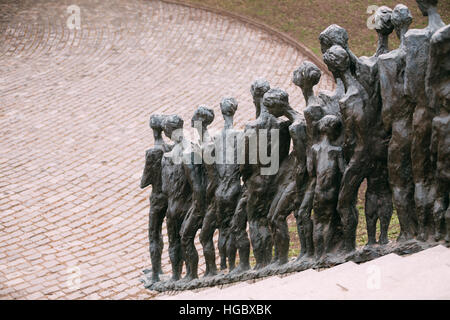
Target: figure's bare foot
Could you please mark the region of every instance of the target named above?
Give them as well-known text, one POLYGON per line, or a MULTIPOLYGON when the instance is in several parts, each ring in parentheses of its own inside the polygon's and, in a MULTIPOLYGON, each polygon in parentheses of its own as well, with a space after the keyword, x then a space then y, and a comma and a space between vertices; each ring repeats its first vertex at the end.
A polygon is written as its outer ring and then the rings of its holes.
POLYGON ((305 254, 301 254, 296 260, 296 263, 310 262, 314 260, 314 255, 306 253, 305 254))
POLYGON ((232 275, 236 275, 247 271, 251 268, 250 267, 249 265, 245 265, 239 264, 238 266, 231 271, 230 272, 229 274, 232 275))
POLYGON ((203 277, 205 278, 212 277, 213 277, 217 275, 218 274, 217 270, 210 270, 206 272, 205 273, 203 277))
POLYGON ((315 259, 317 263, 321 264, 326 262, 326 254, 322 254, 321 256, 317 256, 315 259))
POLYGON ((189 282, 193 280, 198 278, 198 276, 195 276, 191 274, 187 274, 182 280, 179 281, 184 282, 189 282))
POLYGON ((388 238, 383 236, 382 238, 381 236, 378 243, 381 245, 385 245, 389 243, 389 242, 388 238))
POLYGON ((443 234, 441 232, 437 231, 436 232, 434 236, 434 240, 437 242, 438 242, 443 238, 443 234))
POLYGON ((180 280, 180 276, 178 275, 172 275, 171 279, 169 280, 175 282, 180 280))
POLYGON ((259 270, 265 267, 267 265, 265 265, 261 263, 257 263, 253 269, 254 270, 259 270))
POLYGON ((151 284, 152 282, 152 284, 160 281, 159 275, 158 273, 156 274, 152 274, 151 284))
POLYGON ((403 242, 408 240, 408 238, 406 234, 406 233, 401 232, 397 239, 395 240, 398 242, 403 242))
POLYGON ((424 242, 426 239, 425 233, 421 232, 423 233, 421 233, 417 236, 417 240, 420 241, 424 242))

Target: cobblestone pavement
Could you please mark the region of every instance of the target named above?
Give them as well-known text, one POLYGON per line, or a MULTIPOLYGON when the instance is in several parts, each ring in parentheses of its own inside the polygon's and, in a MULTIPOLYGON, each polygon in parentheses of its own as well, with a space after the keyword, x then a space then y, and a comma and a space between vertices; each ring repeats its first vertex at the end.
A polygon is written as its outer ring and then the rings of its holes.
MULTIPOLYGON (((236 118, 239 127, 255 115, 248 87, 256 77, 267 77, 272 85, 287 89, 292 105, 299 110, 305 105, 299 90, 291 84, 292 71, 306 58, 302 51, 270 33, 233 18, 199 9, 157 1, 131 0, 80 0, 60 1, 38 0, 0 1, 0 299, 148 299, 156 294, 144 289, 139 281, 143 269, 150 267, 147 235, 149 190, 139 190, 139 184, 144 162, 144 153, 153 143, 148 121, 151 113, 178 113, 188 120, 197 104, 208 104, 220 115, 218 104, 222 96, 229 95, 236 97, 240 104, 236 118), (66 8, 74 3, 80 7, 81 29, 69 29, 66 22, 70 15, 66 8)), ((332 80, 324 76, 319 86, 323 89, 332 89, 332 80)), ((168 254, 163 254, 164 270, 169 273, 168 254)), ((220 128, 223 122, 218 115, 215 125, 220 128)))

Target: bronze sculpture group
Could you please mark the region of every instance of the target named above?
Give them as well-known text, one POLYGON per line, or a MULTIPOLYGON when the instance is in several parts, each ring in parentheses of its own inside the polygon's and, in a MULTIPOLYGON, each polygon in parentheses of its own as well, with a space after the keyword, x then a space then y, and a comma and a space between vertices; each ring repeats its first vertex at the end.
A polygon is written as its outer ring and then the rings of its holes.
POLYGON ((214 111, 205 106, 197 107, 191 120, 199 135, 199 142, 188 141, 183 134, 184 121, 178 115, 151 115, 150 122, 156 145, 147 151, 141 189, 151 184, 149 232, 152 273, 149 286, 158 290, 191 288, 213 279, 212 284, 225 283, 227 279, 245 279, 245 275, 264 275, 338 263, 348 260, 369 259, 411 243, 450 242, 450 211, 449 207, 450 177, 450 25, 445 25, 436 10, 438 0, 417 0, 420 10, 429 20, 429 26, 420 30, 408 30, 413 19, 407 7, 399 4, 392 10, 385 6, 378 8, 375 16, 379 47, 372 57, 356 57, 349 48, 347 31, 338 25, 330 25, 319 36, 324 61, 336 81, 336 91, 314 94, 313 88, 320 81, 321 71, 315 64, 305 61, 293 74, 293 83, 302 90, 307 105, 302 115, 290 106, 288 93, 273 87, 264 79, 258 79, 250 86, 257 118, 247 123, 243 132, 234 129, 232 119, 239 105, 234 98, 228 97, 219 102, 225 126, 218 135, 210 135, 208 127, 214 120, 214 111), (363 254, 356 249, 356 231, 359 214, 356 205, 359 187, 366 178, 367 184, 365 199, 365 215, 367 223, 368 245, 363 254), (166 218, 173 278, 161 285, 162 223, 166 218), (292 212, 295 216, 301 247, 300 255, 295 262, 288 262, 289 232, 286 219, 292 212), (401 231, 396 243, 388 251, 388 229, 394 206, 398 215, 401 231), (198 230, 206 264, 205 277, 198 279, 198 254, 194 242, 198 230), (399 49, 389 51, 389 36, 394 30, 400 40, 399 49), (213 236, 219 230, 218 248, 221 273, 218 274, 213 236), (268 162, 264 154, 277 161, 277 171, 271 172, 273 164, 268 162), (254 269, 250 270, 250 246, 256 261, 254 269), (380 220, 380 236, 376 242, 376 224, 380 220), (181 279, 183 263, 186 267, 186 276, 181 279), (163 139, 162 133, 171 140, 171 145, 163 139), (237 252, 240 261, 236 267, 237 252))

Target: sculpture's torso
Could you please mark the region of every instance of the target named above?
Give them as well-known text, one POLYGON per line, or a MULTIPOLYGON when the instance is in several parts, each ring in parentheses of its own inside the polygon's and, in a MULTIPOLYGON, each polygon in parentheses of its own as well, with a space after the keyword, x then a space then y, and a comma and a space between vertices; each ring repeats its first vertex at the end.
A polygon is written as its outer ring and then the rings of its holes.
MULTIPOLYGON (((233 129, 224 129, 217 138, 222 139, 222 163, 217 163, 216 166, 218 184, 215 195, 220 201, 225 201, 232 202, 237 201, 237 198, 241 192, 240 169, 239 171, 240 165, 238 162, 238 153, 237 140, 235 140, 240 138, 235 133, 233 129), (231 155, 229 160, 233 161, 227 161, 227 153, 231 155)), ((218 149, 216 152, 220 152, 218 149)))
POLYGON ((261 175, 261 168, 270 166, 270 164, 266 165, 260 163, 259 155, 259 133, 261 129, 267 130, 267 155, 269 155, 271 151, 271 146, 273 142, 271 140, 271 129, 279 130, 279 164, 281 165, 288 154, 290 144, 289 131, 288 127, 291 122, 282 121, 266 112, 262 112, 258 118, 246 125, 246 131, 254 129, 257 136, 257 146, 252 146, 258 148, 253 150, 247 150, 247 152, 252 152, 258 154, 258 159, 257 164, 249 164, 250 169, 250 173, 246 183, 249 192, 248 205, 249 214, 257 213, 259 215, 266 215, 277 188, 274 182, 277 175, 261 175))
POLYGON ((337 199, 339 183, 341 176, 339 165, 339 158, 342 157, 342 148, 328 144, 323 141, 314 145, 312 148, 316 177, 315 193, 324 195, 329 194, 331 199, 327 199, 330 200, 337 199))
POLYGON ((371 124, 366 129, 370 136, 369 148, 373 158, 386 159, 389 140, 389 133, 384 130, 381 114, 382 112, 382 100, 379 79, 378 65, 379 61, 379 57, 375 56, 369 57, 359 57, 356 63, 356 79, 364 88, 368 96, 368 99, 365 112, 366 122, 371 124))
POLYGON ((180 210, 186 206, 186 202, 189 202, 191 197, 191 189, 186 177, 184 168, 182 163, 176 164, 173 160, 171 156, 171 152, 163 154, 165 155, 162 158, 161 165, 162 169, 161 174, 162 188, 162 192, 167 196, 169 207, 169 211, 171 208, 174 212, 180 210))
POLYGON ((438 116, 433 119, 433 126, 434 134, 437 134, 438 143, 437 148, 437 155, 436 174, 438 178, 450 184, 450 119, 450 115, 445 116, 438 116))
POLYGON ((344 142, 345 154, 348 161, 356 151, 368 153, 367 152, 370 134, 368 128, 370 124, 369 117, 370 114, 367 110, 368 96, 364 88, 353 79, 352 83, 347 87, 347 91, 340 101, 340 107, 342 118, 344 125, 344 142))
POLYGON ((149 165, 150 163, 151 177, 152 193, 158 194, 162 192, 161 163, 164 153, 163 148, 159 146, 155 146, 155 147, 150 149, 146 151, 146 161, 149 165))
POLYGON ((408 31, 405 35, 405 40, 404 38, 406 56, 405 77, 405 93, 412 102, 416 102, 419 108, 422 107, 426 107, 427 101, 425 91, 425 76, 427 71, 428 61, 428 55, 430 47, 430 40, 434 32, 429 28, 425 28, 423 29, 413 29, 408 31))
POLYGON ((379 57, 379 69, 380 83, 383 105, 382 116, 384 123, 392 123, 392 134, 402 134, 403 129, 409 130, 411 126, 412 116, 414 109, 414 104, 407 99, 404 93, 404 78, 406 53, 401 47, 379 57), (389 110, 385 115, 384 110, 389 110))
POLYGON ((293 149, 297 162, 297 164, 300 170, 306 170, 306 161, 307 139, 307 132, 306 125, 304 121, 299 119, 295 121, 289 127, 289 133, 293 143, 293 149))

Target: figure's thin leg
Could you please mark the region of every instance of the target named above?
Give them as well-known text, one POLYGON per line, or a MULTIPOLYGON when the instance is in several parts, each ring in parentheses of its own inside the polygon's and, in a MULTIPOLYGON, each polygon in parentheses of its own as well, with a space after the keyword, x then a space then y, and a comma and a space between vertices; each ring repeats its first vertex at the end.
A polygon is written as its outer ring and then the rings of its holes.
POLYGON ((389 242, 388 235, 389 226, 391 221, 393 209, 391 200, 392 202, 392 197, 390 193, 389 194, 383 193, 381 197, 380 198, 381 203, 382 201, 381 207, 383 207, 384 208, 380 208, 383 214, 380 217, 380 231, 379 244, 386 244, 389 242))
POLYGON ((241 232, 238 237, 237 244, 238 242, 239 258, 239 269, 240 271, 244 271, 250 269, 250 241, 247 233, 245 229, 240 231, 241 232))
POLYGON ((411 159, 415 189, 414 197, 416 206, 416 211, 418 222, 418 240, 426 241, 429 235, 430 224, 434 225, 433 216, 433 212, 434 200, 432 196, 433 185, 429 182, 432 181, 432 169, 429 148, 431 143, 432 123, 432 112, 425 106, 420 103, 416 105, 413 117, 413 135, 411 149, 411 159))
POLYGON ((323 237, 324 228, 323 224, 316 220, 315 224, 314 225, 314 243, 316 259, 319 259, 323 256, 324 252, 324 235, 323 237))
POLYGON ((172 280, 179 280, 181 276, 183 258, 182 260, 181 240, 180 238, 179 231, 182 223, 175 218, 176 214, 172 214, 175 216, 167 215, 167 224, 169 243, 169 257, 171 262, 172 268, 172 280))
POLYGON ((447 208, 445 216, 446 224, 446 232, 447 232, 445 240, 446 242, 450 242, 450 202, 450 195, 448 192, 447 197, 447 208))
POLYGON ((278 250, 276 251, 277 259, 280 264, 288 263, 289 245, 290 241, 289 230, 287 222, 287 218, 295 208, 296 186, 295 182, 293 183, 289 184, 287 188, 283 193, 277 205, 274 217, 272 217, 272 224, 275 228, 275 232, 273 234, 273 238, 275 246, 278 250))
POLYGON ((313 224, 311 218, 311 213, 313 202, 314 196, 315 180, 310 180, 308 183, 308 187, 300 207, 296 214, 297 229, 299 236, 301 248, 299 259, 305 257, 311 257, 314 255, 313 234, 313 224))
POLYGON ((263 265, 265 266, 270 264, 272 260, 273 250, 273 240, 272 235, 269 228, 267 219, 265 218, 264 218, 260 220, 260 228, 262 231, 261 233, 263 237, 263 265))
POLYGON ((376 225, 378 220, 377 209, 377 202, 378 198, 377 195, 372 193, 367 189, 365 196, 365 215, 366 223, 368 238, 368 245, 374 245, 376 242, 376 225))
POLYGON ((227 257, 229 265, 229 269, 230 273, 235 267, 236 259, 236 254, 237 248, 236 244, 237 240, 236 241, 236 236, 234 233, 230 232, 227 243, 226 244, 227 257))
POLYGON ((250 220, 249 218, 249 232, 251 244, 253 248, 253 252, 256 262, 256 264, 257 268, 261 268, 263 265, 263 259, 264 255, 263 250, 263 240, 259 230, 259 225, 257 220, 250 220))
POLYGON ((414 226, 417 221, 411 218, 411 215, 415 214, 413 188, 404 188, 393 186, 392 189, 393 197, 393 201, 396 208, 398 218, 401 230, 397 241, 405 241, 414 238, 417 226, 414 226))
MULTIPOLYGON (((235 243, 231 242, 230 245, 231 249, 234 245, 239 252, 239 266, 233 271, 237 273, 245 271, 250 269, 249 256, 250 258, 250 241, 247 232, 247 199, 248 195, 244 192, 239 201, 233 216, 231 224, 232 228, 231 232, 233 235, 231 239, 234 239, 235 243)), ((232 250, 228 250, 228 253, 231 254, 232 250)), ((236 252, 234 251, 234 257, 236 252)))
MULTIPOLYGON (((226 270, 228 266, 227 265, 227 257, 229 256, 228 251, 228 247, 233 248, 228 244, 231 240, 231 232, 233 220, 237 202, 237 196, 235 196, 234 199, 225 201, 223 199, 219 200, 217 214, 219 222, 219 254, 221 258, 221 270, 226 270)), ((234 267, 234 261, 233 263, 233 269, 234 267)), ((230 267, 231 270, 231 264, 230 267)))
POLYGON ((391 140, 389 145, 388 156, 388 160, 389 180, 392 191, 392 197, 397 213, 401 230, 397 241, 404 241, 412 239, 416 236, 417 228, 417 220, 414 201, 414 186, 412 169, 411 164, 411 143, 410 138, 409 129, 405 128, 402 132, 393 131, 391 140))
POLYGON ((437 187, 437 195, 436 199, 434 203, 434 208, 433 212, 435 227, 435 236, 434 234, 435 241, 439 241, 445 237, 443 233, 445 228, 446 220, 445 222, 445 217, 448 205, 448 191, 444 183, 438 180, 437 187))
MULTIPOLYGON (((376 168, 367 179, 368 185, 366 196, 367 198, 367 193, 371 194, 371 200, 368 204, 366 201, 366 216, 368 211, 376 210, 375 216, 380 219, 380 231, 379 244, 388 244, 388 230, 392 215, 393 210, 392 195, 389 184, 387 165, 387 160, 379 159, 376 163, 376 168), (369 210, 368 205, 373 206, 369 210)), ((370 226, 374 228, 373 233, 376 233, 376 221, 374 225, 370 226)), ((369 238, 370 243, 373 239, 374 238, 369 238)))
POLYGON ((189 267, 185 278, 187 281, 198 278, 198 255, 197 250, 194 243, 196 233, 200 226, 201 221, 199 217, 194 214, 199 209, 193 208, 188 217, 181 234, 181 241, 183 250, 185 255, 186 263, 189 267))
POLYGON ((162 273, 161 266, 161 257, 163 248, 162 229, 162 225, 165 215, 167 209, 167 205, 163 205, 156 202, 158 201, 153 201, 153 204, 151 205, 149 217, 149 239, 150 253, 152 265, 152 280, 156 282, 159 281, 159 274, 162 273))
POLYGON ((225 228, 221 227, 219 230, 219 234, 218 245, 220 260, 220 268, 222 271, 227 269, 227 261, 226 257, 227 257, 226 247, 227 237, 227 233, 225 228))
POLYGON ((158 242, 159 234, 156 234, 157 230, 156 225, 157 225, 156 216, 153 209, 153 203, 150 207, 149 220, 148 230, 149 238, 149 249, 152 267, 152 282, 159 282, 159 270, 161 269, 160 258, 158 263, 158 256, 160 253, 161 246, 158 242))
POLYGON ((358 190, 365 176, 365 172, 361 166, 367 165, 363 162, 363 158, 354 158, 349 163, 344 173, 339 194, 338 207, 338 211, 342 221, 344 236, 344 249, 347 253, 356 249, 356 232, 358 220, 358 211, 356 208, 356 202, 358 190))
POLYGON ((202 245, 203 249, 204 259, 205 257, 206 269, 205 276, 217 275, 217 269, 215 259, 215 251, 213 238, 214 232, 216 228, 215 219, 216 214, 214 210, 208 210, 203 222, 200 234, 200 241, 202 245))
POLYGON ((417 238, 421 241, 426 241, 428 236, 427 234, 426 227, 427 221, 429 220, 427 212, 427 192, 426 188, 422 182, 416 182, 415 185, 415 193, 414 197, 416 206, 416 210, 418 221, 418 234, 417 238))
POLYGON ((332 219, 334 211, 335 211, 335 207, 330 207, 327 209, 327 217, 329 217, 328 221, 327 221, 323 223, 324 227, 324 250, 325 254, 329 253, 333 250, 335 245, 333 242, 336 230, 333 230, 333 223, 332 219))
POLYGON ((287 222, 285 217, 281 216, 278 216, 276 221, 277 227, 277 232, 274 240, 277 245, 278 249, 278 260, 277 260, 279 264, 284 264, 288 262, 289 246, 290 241, 289 230, 287 222))
POLYGON ((269 209, 268 218, 269 225, 272 236, 274 240, 274 255, 273 259, 271 263, 278 261, 279 255, 279 244, 276 238, 277 238, 278 229, 276 221, 278 212, 278 209, 281 197, 282 197, 282 193, 278 192, 272 201, 269 209))

